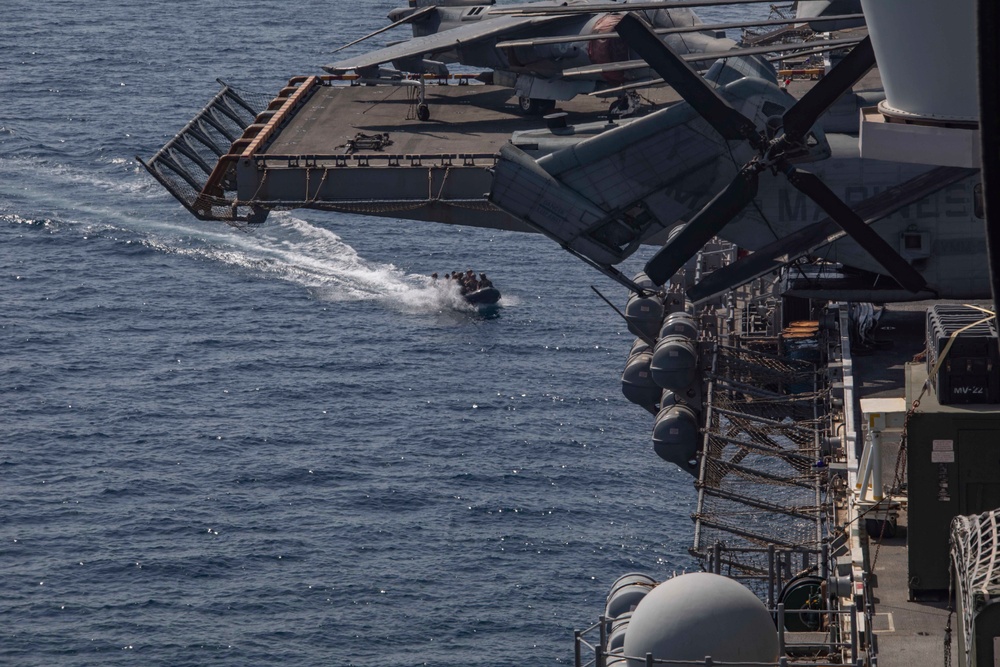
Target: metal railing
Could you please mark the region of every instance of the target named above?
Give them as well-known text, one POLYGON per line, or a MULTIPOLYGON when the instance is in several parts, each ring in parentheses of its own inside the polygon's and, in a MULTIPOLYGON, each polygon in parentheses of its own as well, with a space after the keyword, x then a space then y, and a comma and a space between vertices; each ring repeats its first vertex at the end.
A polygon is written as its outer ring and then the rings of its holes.
POLYGON ((574 667, 611 667, 616 664, 625 667, 626 661, 639 662, 648 665, 724 666, 751 665, 762 667, 785 667, 792 659, 797 667, 825 667, 829 665, 873 665, 871 653, 866 650, 870 644, 862 635, 862 627, 870 629, 871 605, 860 607, 852 602, 843 609, 815 610, 804 609, 788 610, 783 603, 768 609, 775 621, 779 648, 779 659, 774 662, 731 662, 717 660, 710 656, 695 660, 683 660, 656 658, 650 653, 638 656, 627 655, 622 651, 609 651, 607 626, 613 620, 602 615, 595 624, 574 632, 574 667), (785 621, 789 615, 809 615, 822 614, 831 620, 827 629, 829 640, 821 642, 796 639, 796 633, 785 630, 785 621), (817 660, 802 659, 811 655, 817 660), (597 638, 587 638, 596 633, 597 638), (867 616, 868 623, 861 622, 867 616))
MULTIPOLYGON (((773 544, 761 548, 747 547, 731 548, 717 541, 705 556, 707 569, 713 573, 723 575, 738 581, 755 580, 764 582, 765 604, 770 607, 776 604, 781 591, 787 583, 804 574, 815 574, 825 580, 829 577, 829 545, 824 543, 817 549, 805 547, 780 548, 773 544), (726 553, 741 554, 759 554, 766 555, 766 569, 749 569, 746 564, 752 559, 744 558, 725 558, 726 553), (793 570, 795 559, 799 559, 799 567, 793 570)), ((703 554, 692 554, 698 556, 703 554)))
POLYGON ((388 167, 451 167, 456 166, 489 168, 495 165, 498 158, 496 153, 446 153, 402 154, 378 152, 374 153, 328 154, 300 154, 292 155, 270 154, 258 154, 253 157, 259 169, 286 169, 343 168, 377 166, 388 167))

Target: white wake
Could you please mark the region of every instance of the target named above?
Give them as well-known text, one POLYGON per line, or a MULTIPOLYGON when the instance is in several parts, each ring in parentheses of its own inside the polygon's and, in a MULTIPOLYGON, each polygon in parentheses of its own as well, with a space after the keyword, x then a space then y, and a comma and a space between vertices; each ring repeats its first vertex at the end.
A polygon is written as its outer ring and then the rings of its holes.
POLYGON ((137 165, 123 158, 103 158, 91 169, 78 165, 71 166, 44 157, 0 158, 0 173, 5 172, 32 186, 16 193, 19 202, 0 206, 0 214, 10 221, 29 213, 31 219, 50 220, 87 236, 100 235, 141 243, 160 252, 201 258, 303 286, 316 298, 327 302, 373 300, 402 312, 416 313, 475 310, 461 298, 457 289, 435 284, 428 276, 407 273, 392 264, 367 260, 330 230, 315 225, 288 212, 272 213, 264 225, 249 232, 236 231, 220 222, 201 222, 177 216, 172 199, 137 165), (175 215, 162 217, 150 215, 161 207, 175 215))

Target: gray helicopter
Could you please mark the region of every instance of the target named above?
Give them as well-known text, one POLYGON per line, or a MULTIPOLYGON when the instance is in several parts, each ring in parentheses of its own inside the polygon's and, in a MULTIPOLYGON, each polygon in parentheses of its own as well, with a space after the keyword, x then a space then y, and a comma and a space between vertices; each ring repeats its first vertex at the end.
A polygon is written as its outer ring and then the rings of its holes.
MULTIPOLYGON (((401 77, 402 72, 448 76, 451 63, 490 70, 482 79, 514 90, 522 113, 531 115, 549 113, 557 102, 602 90, 621 91, 627 83, 652 80, 652 73, 618 37, 615 27, 626 9, 638 12, 672 49, 690 61, 709 62, 721 56, 756 52, 736 49, 736 43, 725 36, 725 29, 794 23, 799 18, 709 25, 703 23, 690 8, 718 4, 717 0, 643 2, 634 0, 607 3, 594 0, 542 1, 519 5, 496 5, 494 0, 410 0, 409 6, 389 12, 391 24, 336 50, 353 46, 394 27, 410 24, 414 38, 324 66, 325 71, 339 75, 354 72, 366 79, 386 80, 401 77), (390 62, 396 70, 380 67, 390 62)), ((624 91, 615 102, 622 111, 627 110, 630 99, 624 91)), ((423 99, 418 114, 423 121, 429 118, 429 111, 423 99)))
POLYGON ((863 41, 798 101, 781 88, 771 68, 752 59, 732 58, 702 78, 660 39, 643 19, 630 13, 615 26, 626 42, 687 101, 535 159, 512 143, 504 147, 495 170, 490 202, 558 242, 569 251, 608 274, 644 242, 670 236, 644 269, 657 285, 663 285, 716 234, 753 253, 690 287, 688 296, 698 302, 806 257, 823 258, 825 266, 840 266, 837 276, 812 275, 799 283, 800 294, 877 301, 900 301, 933 298, 989 298, 990 286, 982 217, 980 171, 974 168, 862 159, 857 145, 857 108, 866 105, 852 94, 842 97, 876 62, 870 40, 863 41), (819 119, 835 103, 852 105, 855 135, 826 131, 819 119))

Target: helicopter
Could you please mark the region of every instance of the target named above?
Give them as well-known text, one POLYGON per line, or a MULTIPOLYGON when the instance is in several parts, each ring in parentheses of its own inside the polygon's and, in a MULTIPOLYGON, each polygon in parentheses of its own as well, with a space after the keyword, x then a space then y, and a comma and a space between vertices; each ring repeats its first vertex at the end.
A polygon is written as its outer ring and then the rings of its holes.
POLYGON ((826 133, 818 119, 876 63, 870 40, 866 38, 798 101, 781 88, 771 68, 744 58, 732 58, 701 77, 634 12, 617 23, 617 32, 685 101, 535 160, 513 144, 504 147, 494 173, 490 202, 558 242, 570 252, 628 284, 613 268, 653 236, 670 233, 669 239, 646 264, 645 273, 661 286, 716 235, 754 252, 687 289, 695 303, 716 296, 761 275, 812 257, 837 270, 802 272, 799 294, 881 302, 944 298, 989 298, 989 264, 984 241, 979 168, 962 165, 937 165, 862 159, 856 134, 826 133))

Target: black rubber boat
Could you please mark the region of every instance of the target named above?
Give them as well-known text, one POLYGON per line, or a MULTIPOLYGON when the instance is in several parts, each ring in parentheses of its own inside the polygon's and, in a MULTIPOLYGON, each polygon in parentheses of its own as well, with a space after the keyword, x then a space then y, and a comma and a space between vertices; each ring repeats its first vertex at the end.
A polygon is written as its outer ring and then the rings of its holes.
POLYGON ((478 306, 489 306, 497 304, 501 296, 499 291, 493 285, 464 294, 463 297, 468 303, 478 306))

